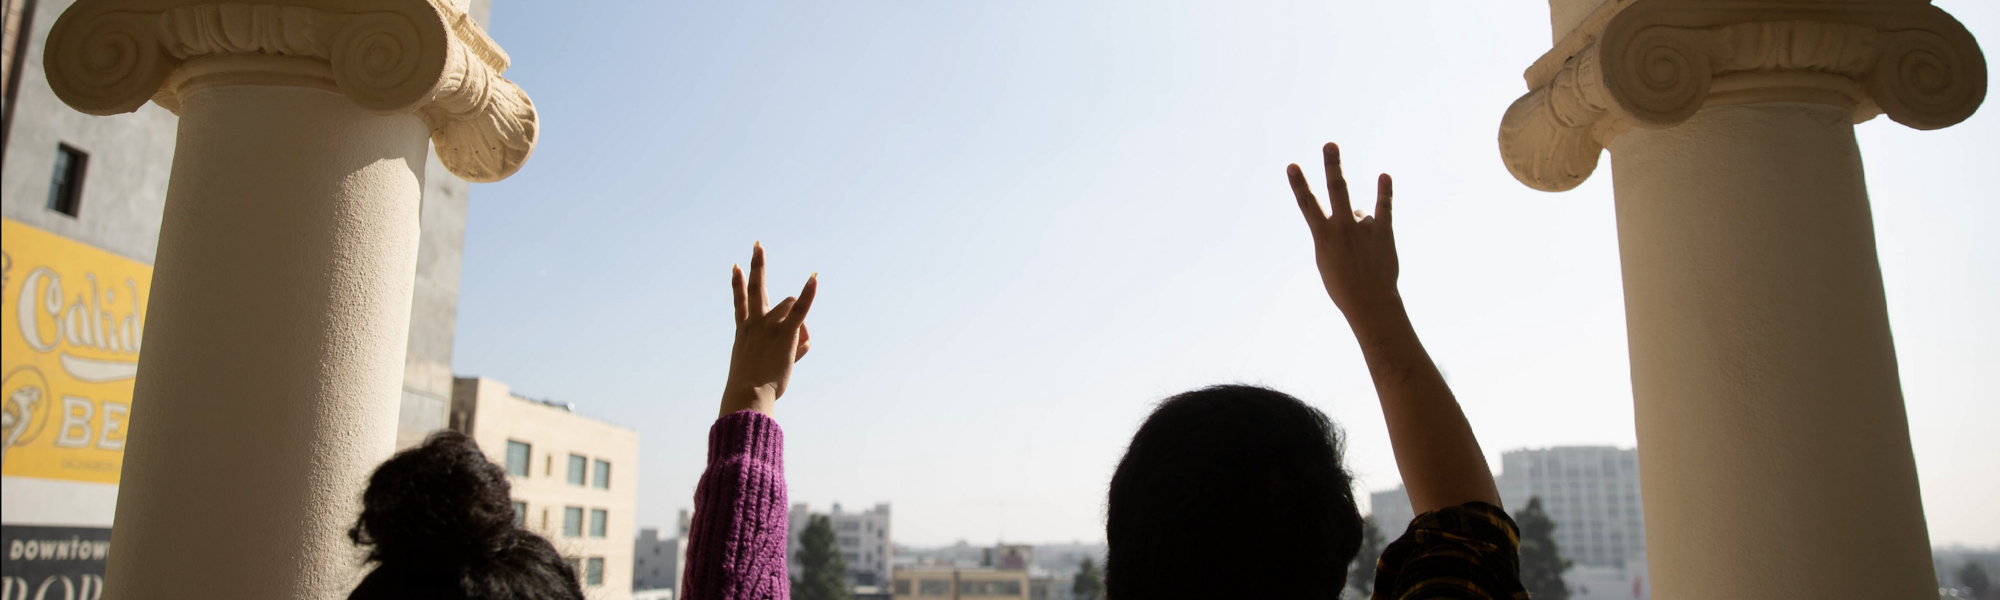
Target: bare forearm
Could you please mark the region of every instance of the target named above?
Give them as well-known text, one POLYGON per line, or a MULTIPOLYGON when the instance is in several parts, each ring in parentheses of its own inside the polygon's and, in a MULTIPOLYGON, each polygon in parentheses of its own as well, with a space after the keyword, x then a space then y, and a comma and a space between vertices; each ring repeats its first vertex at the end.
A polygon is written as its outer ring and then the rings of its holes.
POLYGON ((727 416, 743 410, 752 410, 775 418, 775 391, 768 386, 758 386, 746 389, 735 387, 726 390, 720 403, 718 418, 727 416))
POLYGON ((1499 507, 1500 500, 1478 441, 1448 386, 1419 339, 1399 299, 1394 300, 1365 320, 1350 320, 1376 387, 1399 468, 1415 512, 1420 513, 1479 500, 1499 507))

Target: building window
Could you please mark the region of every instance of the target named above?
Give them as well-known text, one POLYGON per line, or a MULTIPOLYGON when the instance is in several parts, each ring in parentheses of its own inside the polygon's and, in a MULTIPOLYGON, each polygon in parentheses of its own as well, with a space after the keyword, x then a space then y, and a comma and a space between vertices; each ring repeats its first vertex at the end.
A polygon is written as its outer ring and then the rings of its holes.
POLYGON ((579 455, 569 454, 567 480, 570 485, 579 486, 586 486, 588 461, 586 457, 579 455))
POLYGON ((960 583, 960 594, 971 596, 1022 596, 1022 582, 1015 580, 1004 580, 1000 581, 964 581, 960 583))
POLYGON ((67 145, 59 144, 55 160, 47 206, 51 210, 73 217, 79 215, 83 181, 88 160, 88 154, 67 145))
POLYGON ((911 580, 907 579, 898 579, 894 581, 893 594, 899 596, 906 596, 911 595, 912 590, 911 585, 911 580))
POLYGON ((563 533, 564 537, 582 537, 584 522, 584 515, 583 508, 579 507, 565 507, 563 533))
POLYGON ((594 461, 594 479, 593 484, 595 488, 602 489, 609 489, 610 482, 611 466, 608 461, 600 460, 594 461))
POLYGON ((520 501, 513 501, 512 506, 514 513, 514 522, 517 527, 526 527, 526 517, 528 510, 527 503, 520 501))
POLYGON ((586 585, 599 586, 604 583, 605 559, 601 557, 592 557, 586 560, 584 577, 586 585))
POLYGON ((605 538, 606 536, 608 521, 608 511, 604 509, 591 509, 590 533, 590 537, 599 538, 605 538))
POLYGON ((530 466, 532 451, 532 446, 527 443, 511 440, 507 441, 506 468, 509 475, 516 477, 527 478, 530 474, 530 466))
POLYGON ((923 579, 919 581, 919 596, 950 596, 952 592, 952 581, 948 579, 923 579))

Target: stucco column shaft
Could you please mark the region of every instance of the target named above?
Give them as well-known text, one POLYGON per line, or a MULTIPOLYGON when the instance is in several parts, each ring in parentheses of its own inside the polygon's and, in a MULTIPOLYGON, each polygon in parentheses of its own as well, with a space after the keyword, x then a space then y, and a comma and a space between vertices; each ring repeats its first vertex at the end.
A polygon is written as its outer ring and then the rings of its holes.
POLYGON ((111 597, 333 598, 354 584, 356 550, 341 537, 358 512, 358 491, 369 473, 392 449, 419 231, 418 212, 429 131, 414 115, 379 116, 362 111, 341 94, 303 87, 231 86, 199 90, 184 100, 156 268, 151 322, 140 367, 107 583, 111 597))
POLYGON ((78 0, 51 28, 43 61, 53 91, 70 106, 93 115, 129 112, 151 100, 181 116, 131 417, 106 582, 109 597, 334 599, 346 596, 361 576, 362 551, 346 538, 369 474, 393 448, 418 245, 420 205, 427 149, 434 143, 442 165, 471 181, 496 181, 516 171, 532 152, 537 129, 534 107, 523 91, 501 76, 509 60, 457 3, 425 0, 347 0, 338 4, 203 3, 199 0, 78 0))
POLYGON ((1610 144, 1653 592, 1657 598, 1929 598, 1937 594, 1859 152, 1853 135, 1852 108, 1803 102, 1710 107, 1671 129, 1634 129, 1610 144))

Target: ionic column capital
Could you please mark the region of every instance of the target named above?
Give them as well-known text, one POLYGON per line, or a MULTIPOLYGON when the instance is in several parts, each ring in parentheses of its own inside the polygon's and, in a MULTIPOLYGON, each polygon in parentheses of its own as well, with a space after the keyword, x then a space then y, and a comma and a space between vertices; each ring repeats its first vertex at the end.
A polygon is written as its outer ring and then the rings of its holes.
POLYGON ((440 160, 453 174, 471 181, 497 181, 515 172, 531 154, 537 135, 537 113, 526 92, 502 76, 509 58, 464 11, 463 3, 450 0, 277 0, 219 3, 196 0, 82 0, 68 8, 53 26, 44 55, 45 72, 56 95, 74 109, 97 116, 131 112, 151 100, 176 113, 187 94, 214 85, 284 85, 316 87, 344 94, 362 109, 382 115, 415 114, 427 123, 440 160))
POLYGON ((1987 73, 1984 58, 1973 36, 1950 15, 1926 2, 1829 1, 1715 2, 1711 0, 1611 0, 1605 3, 1525 72, 1530 91, 1506 110, 1499 132, 1500 151, 1509 169, 1520 182, 1543 191, 1561 191, 1576 187, 1591 174, 1605 145, 1631 127, 1664 128, 1675 126, 1707 106, 1784 101, 1817 102, 1851 107, 1857 123, 1885 113, 1897 122, 1920 129, 1940 129, 1966 120, 1984 100, 1987 73))

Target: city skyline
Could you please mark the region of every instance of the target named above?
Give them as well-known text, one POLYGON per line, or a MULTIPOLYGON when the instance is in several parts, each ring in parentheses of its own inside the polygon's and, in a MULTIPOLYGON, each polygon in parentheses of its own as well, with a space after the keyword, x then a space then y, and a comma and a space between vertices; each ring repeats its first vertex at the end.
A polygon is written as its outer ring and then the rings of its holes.
MULTIPOLYGON (((773 281, 790 286, 820 272, 813 347, 777 410, 785 429, 793 501, 897 505, 897 533, 912 542, 1100 539, 1105 482, 1138 421, 1160 397, 1211 383, 1255 382, 1297 395, 1325 411, 1346 430, 1348 461, 1367 491, 1400 482, 1368 377, 1341 318, 1321 290, 1281 169, 1315 159, 1321 142, 1341 142, 1352 174, 1397 176, 1404 293, 1417 326, 1451 381, 1496 471, 1506 448, 1636 444, 1610 169, 1561 195, 1530 191, 1507 174, 1494 145, 1501 112, 1524 92, 1520 69, 1549 48, 1545 5, 1388 4, 789 6, 642 5, 618 10, 510 4, 491 26, 548 125, 535 159, 507 183, 477 186, 470 211, 455 371, 510 380, 524 393, 576 403, 579 411, 643 431, 640 523, 665 526, 692 495, 729 352, 728 269, 758 239, 771 251, 773 281), (583 59, 604 53, 647 57, 640 69, 583 59)), ((2000 221, 1978 165, 2000 163, 2000 119, 1989 109, 1952 128, 1920 133, 1882 118, 1857 126, 1930 537, 1934 544, 2000 545, 2000 518, 1981 504, 2000 495, 2000 463, 1977 424, 2000 422, 2000 387, 1978 373, 1998 363, 2000 241, 1982 234, 2000 221)), ((1978 36, 2000 36, 2000 6, 1963 0, 1938 2, 1978 36)))

